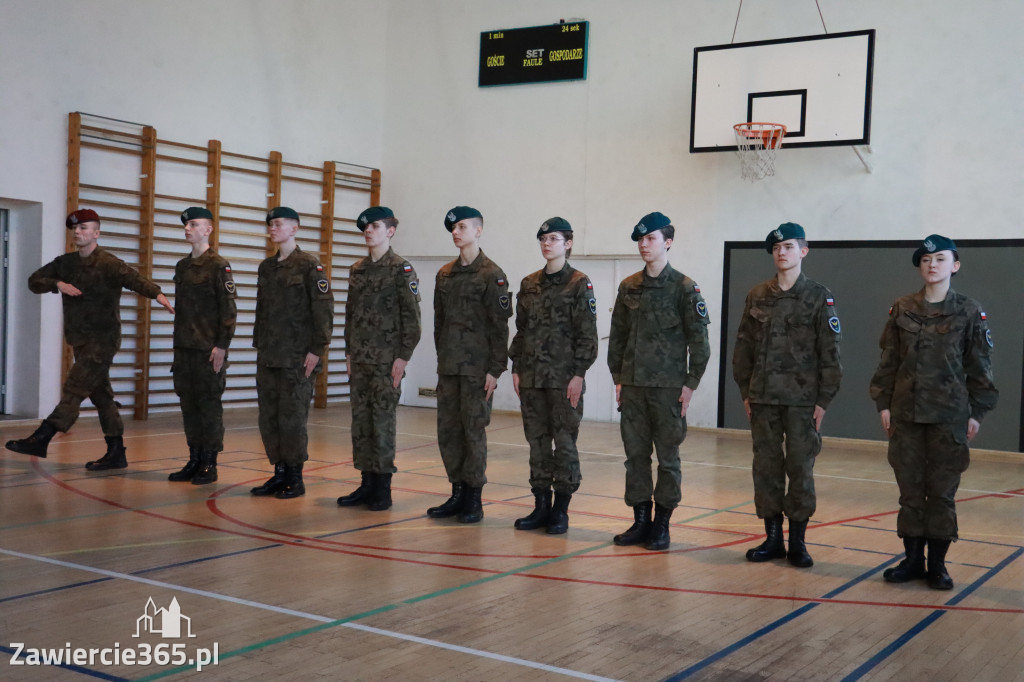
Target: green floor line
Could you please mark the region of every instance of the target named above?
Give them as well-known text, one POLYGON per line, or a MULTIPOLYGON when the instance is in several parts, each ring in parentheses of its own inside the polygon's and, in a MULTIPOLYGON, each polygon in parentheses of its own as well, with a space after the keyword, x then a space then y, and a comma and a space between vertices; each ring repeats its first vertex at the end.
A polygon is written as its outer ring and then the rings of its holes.
MULTIPOLYGON (((218 660, 223 661, 246 653, 359 620, 383 613, 402 607, 449 594, 502 578, 528 571, 608 547, 611 543, 605 542, 597 545, 500 573, 491 575, 459 585, 411 598, 363 612, 344 618, 314 626, 252 644, 220 655, 218 660)), ((181 666, 140 678, 135 682, 146 682, 193 670, 195 666, 181 666)))

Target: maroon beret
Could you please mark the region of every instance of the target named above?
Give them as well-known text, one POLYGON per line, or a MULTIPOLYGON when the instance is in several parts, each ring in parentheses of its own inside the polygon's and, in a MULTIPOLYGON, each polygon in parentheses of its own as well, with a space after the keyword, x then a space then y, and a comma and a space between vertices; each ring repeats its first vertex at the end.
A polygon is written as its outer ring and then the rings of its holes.
POLYGON ((69 214, 66 220, 66 225, 67 229, 74 229, 75 226, 81 223, 90 222, 100 222, 99 216, 93 209, 80 209, 69 214))

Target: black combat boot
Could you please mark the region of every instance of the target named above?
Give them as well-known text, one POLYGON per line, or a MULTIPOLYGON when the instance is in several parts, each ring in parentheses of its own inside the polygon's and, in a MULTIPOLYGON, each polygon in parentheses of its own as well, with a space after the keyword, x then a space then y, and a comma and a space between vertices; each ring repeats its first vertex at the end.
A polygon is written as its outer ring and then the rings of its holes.
POLYGON ((174 482, 191 481, 200 467, 200 456, 197 448, 189 447, 189 459, 182 469, 168 475, 168 480, 174 482))
POLYGON ((201 451, 199 455, 199 468, 195 473, 190 482, 194 485, 204 485, 218 481, 217 464, 217 459, 218 453, 214 451, 208 450, 206 451, 201 451))
POLYGON ((750 549, 746 553, 746 560, 753 562, 765 562, 774 559, 786 557, 787 553, 783 538, 783 516, 777 516, 763 519, 766 533, 766 540, 758 546, 750 549))
POLYGON ((9 450, 19 453, 44 458, 47 456, 47 450, 49 442, 53 438, 57 431, 56 427, 44 419, 36 430, 28 438, 7 441, 5 447, 9 450))
POLYGON ((464 523, 476 523, 482 520, 484 515, 481 502, 482 487, 466 487, 462 508, 459 513, 458 518, 459 522, 464 523))
POLYGON ((467 489, 460 483, 453 483, 451 497, 441 505, 429 508, 426 513, 430 518, 445 518, 457 515, 462 508, 464 499, 467 489))
POLYGON ((951 540, 927 539, 927 567, 928 571, 927 578, 928 586, 934 589, 943 590, 950 590, 955 586, 945 567, 944 562, 951 540))
POLYGON ((275 495, 276 499, 290 499, 302 496, 306 493, 302 476, 303 462, 297 465, 293 466, 286 465, 285 479, 285 483, 275 495))
POLYGON ((661 551, 667 549, 670 544, 670 529, 669 531, 670 520, 673 510, 659 505, 655 509, 655 517, 645 545, 645 548, 651 551, 661 551))
POLYGON ((98 471, 118 469, 122 469, 127 467, 126 456, 126 450, 121 436, 111 437, 105 436, 105 440, 107 445, 107 451, 99 460, 91 461, 86 463, 86 469, 92 471, 98 471))
POLYGON ((255 496, 269 496, 275 494, 284 487, 285 483, 286 468, 283 463, 278 463, 274 465, 274 472, 273 476, 261 485, 251 489, 251 494, 255 496))
POLYGON ((548 524, 549 516, 552 510, 552 491, 548 489, 535 488, 531 490, 535 499, 535 506, 532 512, 528 515, 522 518, 517 519, 514 524, 515 529, 522 530, 533 530, 544 526, 548 524))
POLYGON ((374 484, 373 494, 367 502, 367 508, 371 511, 381 511, 389 509, 392 505, 391 489, 392 473, 370 475, 375 479, 374 484))
POLYGON ((653 524, 651 519, 653 502, 649 501, 640 504, 633 507, 634 515, 634 522, 632 526, 623 533, 614 536, 613 541, 615 545, 622 546, 627 546, 645 543, 647 540, 653 524))
POLYGON ((800 522, 789 519, 789 549, 787 555, 788 562, 795 567, 805 568, 813 566, 813 560, 807 551, 805 543, 805 531, 808 523, 806 520, 800 522))
POLYGON ((903 537, 906 558, 896 566, 885 570, 883 574, 884 581, 895 583, 904 583, 915 579, 926 578, 928 574, 925 563, 925 539, 921 537, 903 537))
POLYGON ((347 495, 337 498, 337 504, 342 507, 357 506, 365 503, 372 497, 374 490, 374 474, 367 472, 361 472, 361 484, 352 492, 347 495))
POLYGON ((563 534, 567 532, 569 520, 567 512, 572 496, 571 494, 567 493, 556 492, 554 496, 554 502, 552 506, 550 515, 548 516, 546 533, 550 534, 563 534))

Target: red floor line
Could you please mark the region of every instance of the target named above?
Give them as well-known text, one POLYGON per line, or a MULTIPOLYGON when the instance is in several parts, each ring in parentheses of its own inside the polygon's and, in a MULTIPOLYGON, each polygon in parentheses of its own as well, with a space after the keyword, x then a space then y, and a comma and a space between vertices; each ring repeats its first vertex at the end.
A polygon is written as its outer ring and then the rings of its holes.
POLYGON ((521 577, 602 586, 690 594, 785 601, 801 603, 811 603, 918 609, 944 611, 957 611, 1010 614, 1015 615, 1024 614, 1024 609, 978 607, 938 604, 923 604, 841 599, 822 597, 803 597, 792 595, 777 595, 683 588, 603 581, 544 575, 532 573, 520 573, 521 577))
MULTIPOLYGON (((88 493, 58 479, 40 467, 38 460, 33 460, 32 466, 38 474, 60 487, 74 493, 101 503, 154 518, 197 528, 279 544, 367 558, 497 575, 509 572, 485 568, 445 564, 398 557, 384 556, 311 544, 310 539, 304 538, 300 541, 293 541, 216 527, 154 513, 147 510, 141 510, 88 493)), ((997 609, 991 608, 864 601, 733 592, 634 584, 561 577, 529 573, 511 573, 519 577, 601 586, 683 593, 796 602, 923 609, 994 613, 1022 614, 1024 609, 997 609)), ((646 552, 652 557, 662 553, 646 552)))
MULTIPOLYGON (((216 499, 232 488, 249 484, 244 482, 227 486, 215 491, 206 502, 208 509, 217 516, 236 525, 265 533, 269 533, 300 540, 304 542, 316 542, 334 546, 403 553, 478 558, 552 559, 561 555, 537 555, 503 554, 449 552, 389 547, 337 541, 324 538, 311 538, 307 536, 289 533, 251 524, 229 514, 220 507, 216 499)), ((701 550, 725 547, 749 542, 756 536, 731 530, 730 533, 743 535, 740 539, 713 545, 702 545, 697 547, 676 549, 660 553, 684 553, 701 550)), ((593 554, 583 555, 589 558, 619 558, 637 556, 652 556, 651 552, 645 550, 641 552, 619 552, 612 554, 593 554)), ((713 530, 695 526, 677 525, 676 527, 688 528, 706 531, 713 530)), ((403 489, 411 492, 426 493, 426 491, 403 489)), ((594 514, 608 518, 618 518, 610 516, 594 514)))

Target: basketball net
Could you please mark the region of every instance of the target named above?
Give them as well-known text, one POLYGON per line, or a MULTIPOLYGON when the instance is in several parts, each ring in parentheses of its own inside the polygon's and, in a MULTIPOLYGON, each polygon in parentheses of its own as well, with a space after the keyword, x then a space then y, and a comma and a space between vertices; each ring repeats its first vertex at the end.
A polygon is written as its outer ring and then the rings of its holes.
POLYGON ((741 163, 741 178, 752 182, 775 174, 775 153, 782 145, 782 141, 786 133, 786 125, 764 122, 747 122, 734 125, 738 156, 741 163))

